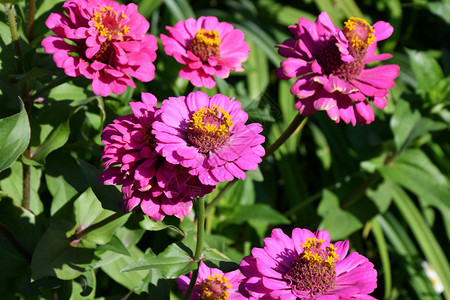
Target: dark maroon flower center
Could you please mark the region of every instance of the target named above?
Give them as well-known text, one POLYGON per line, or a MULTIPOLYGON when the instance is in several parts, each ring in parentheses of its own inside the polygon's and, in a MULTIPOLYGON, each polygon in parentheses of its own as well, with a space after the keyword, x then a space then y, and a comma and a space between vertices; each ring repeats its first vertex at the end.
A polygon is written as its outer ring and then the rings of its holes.
POLYGON ((229 279, 224 276, 217 274, 213 275, 209 275, 205 280, 199 280, 200 288, 200 296, 199 294, 201 300, 228 300, 230 293, 227 291, 231 289, 232 285, 228 283, 229 279))
POLYGON ((190 121, 191 125, 188 130, 187 137, 190 143, 197 148, 200 153, 207 153, 218 148, 228 141, 230 134, 229 130, 232 124, 231 116, 223 109, 213 104, 213 109, 205 107, 194 113, 190 121))
POLYGON ((207 62, 210 57, 220 57, 220 45, 221 41, 219 37, 219 33, 215 30, 208 30, 202 29, 197 32, 195 38, 188 43, 188 49, 195 55, 200 58, 201 62, 207 62))
POLYGON ((309 295, 321 295, 334 288, 336 277, 335 260, 339 258, 336 252, 336 248, 331 244, 325 248, 321 247, 321 245, 324 241, 316 238, 312 239, 308 238, 302 246, 304 251, 299 255, 291 265, 289 270, 285 275, 285 279, 288 280, 292 288, 297 291, 305 291, 309 292, 309 295))

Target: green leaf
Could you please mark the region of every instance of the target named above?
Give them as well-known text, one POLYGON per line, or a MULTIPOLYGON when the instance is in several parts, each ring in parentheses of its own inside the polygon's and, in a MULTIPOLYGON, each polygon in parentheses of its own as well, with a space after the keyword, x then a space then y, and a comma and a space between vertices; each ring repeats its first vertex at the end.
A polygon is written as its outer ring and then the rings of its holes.
POLYGON ((323 219, 319 227, 320 229, 324 229, 328 231, 333 238, 333 239, 338 240, 348 237, 352 233, 361 228, 362 228, 362 224, 355 216, 348 212, 341 209, 339 205, 339 200, 335 194, 324 188, 323 193, 322 199, 318 207, 317 212, 323 219))
POLYGON ((440 17, 449 25, 450 23, 450 3, 442 2, 429 2, 431 3, 427 3, 428 8, 431 12, 440 17))
POLYGON ((436 294, 430 281, 423 270, 418 261, 420 255, 414 243, 410 238, 410 236, 403 226, 390 212, 382 216, 378 214, 377 219, 391 246, 391 251, 395 257, 401 257, 402 259, 394 261, 399 265, 400 268, 405 269, 408 275, 406 284, 409 284, 411 289, 415 291, 418 299, 442 300, 442 297, 436 294))
POLYGON ((123 256, 106 265, 102 266, 102 270, 111 278, 118 283, 130 290, 133 290, 148 276, 149 272, 148 270, 125 273, 121 273, 121 269, 122 269, 133 262, 137 260, 145 254, 136 246, 133 246, 128 249, 130 256, 123 256))
POLYGON ((238 210, 233 214, 231 219, 226 221, 233 223, 242 223, 250 220, 254 220, 263 221, 267 224, 288 224, 291 222, 287 218, 269 206, 265 204, 256 204, 252 205, 244 205, 240 206, 238 210))
POLYGON ((174 18, 179 21, 181 20, 185 20, 189 18, 195 18, 195 15, 191 7, 187 1, 183 0, 164 0, 165 3, 174 18))
MULTIPOLYGON (((74 209, 77 226, 77 230, 82 230, 94 224, 101 222, 117 213, 108 210, 104 210, 92 191, 89 187, 74 203, 74 209)), ((81 243, 94 243, 98 245, 102 245, 108 243, 112 237, 116 229, 123 225, 127 220, 131 214, 123 214, 123 215, 90 232, 82 238, 81 243)))
POLYGON ((117 212, 123 212, 122 205, 123 201, 122 197, 122 193, 114 186, 104 185, 98 182, 100 175, 102 171, 82 160, 80 158, 78 161, 81 168, 84 174, 89 185, 100 202, 103 208, 117 212))
MULTIPOLYGON (((22 165, 18 160, 10 168, 11 172, 9 176, 2 180, 0 182, 1 189, 9 196, 13 199, 16 205, 21 205, 22 201, 22 174, 23 170, 22 165)), ((36 215, 41 214, 44 208, 38 192, 40 187, 42 170, 31 166, 31 173, 30 210, 36 215)))
POLYGON ((388 250, 388 248, 384 234, 378 220, 375 217, 372 221, 372 229, 378 250, 380 258, 382 265, 384 284, 384 299, 389 299, 392 291, 392 277, 390 260, 388 250))
POLYGON ((12 116, 0 119, 0 139, 1 143, 0 148, 0 172, 11 166, 26 149, 30 140, 30 127, 27 114, 22 104, 21 105, 20 112, 12 116))
POLYGON ((417 80, 418 84, 417 89, 416 87, 417 92, 424 94, 431 91, 436 85, 440 81, 444 78, 443 72, 438 62, 430 55, 425 52, 416 51, 407 49, 407 53, 409 57, 411 64, 413 70, 417 80))
POLYGON ((97 250, 108 250, 116 253, 121 254, 128 256, 130 256, 130 254, 125 246, 119 238, 115 235, 113 235, 108 243, 97 247, 97 250))
MULTIPOLYGON (((435 270, 444 286, 444 294, 447 299, 450 299, 450 266, 445 254, 435 237, 433 233, 427 224, 419 210, 407 194, 398 186, 393 189, 394 202, 413 233, 420 247, 429 263, 435 270)), ((448 213, 445 217, 450 217, 448 213)))
POLYGON ((35 280, 49 276, 53 276, 63 280, 71 280, 81 275, 92 261, 94 250, 85 248, 79 245, 75 246, 71 245, 71 240, 68 236, 75 232, 75 225, 68 221, 60 221, 49 224, 50 226, 40 239, 33 254, 31 265, 32 271, 32 278, 35 280))
POLYGON ((397 99, 396 105, 394 113, 391 119, 390 123, 394 136, 394 141, 397 149, 399 153, 404 149, 412 138, 412 133, 415 128, 421 119, 421 114, 417 111, 412 111, 408 102, 402 99, 397 99))
POLYGON ((146 230, 151 231, 158 231, 162 230, 167 229, 178 234, 183 237, 187 236, 186 235, 182 230, 177 227, 173 225, 167 225, 162 222, 156 222, 150 219, 149 216, 144 214, 139 222, 140 227, 146 230))
POLYGON ((250 41, 249 43, 250 49, 249 59, 246 63, 247 79, 248 89, 250 99, 255 102, 256 106, 259 101, 263 95, 269 83, 269 76, 268 63, 266 55, 257 47, 256 47, 255 43, 250 41))
POLYGON ((424 153, 417 149, 412 149, 404 152, 404 154, 397 159, 390 165, 380 168, 379 170, 383 177, 397 183, 416 194, 427 204, 438 208, 444 216, 450 214, 450 203, 446 200, 450 199, 450 188, 444 175, 435 167, 424 153))
MULTIPOLYGON (((138 9, 139 13, 146 17, 151 23, 150 18, 153 12, 161 6, 164 1, 165 0, 140 0, 139 3, 138 9)), ((150 25, 153 26, 153 25, 154 24, 150 25)))
POLYGON ((223 253, 216 249, 212 248, 207 248, 203 250, 203 253, 204 259, 208 260, 216 264, 217 265, 219 265, 220 262, 225 261, 230 261, 232 260, 223 253))
POLYGON ((147 253, 136 261, 122 269, 121 272, 125 272, 143 270, 152 269, 154 268, 160 271, 163 277, 167 279, 173 279, 185 274, 195 269, 197 265, 193 260, 190 254, 184 250, 185 246, 180 243, 175 243, 170 245, 161 253, 157 256, 147 253))
POLYGON ((69 119, 66 119, 65 121, 52 130, 52 131, 42 144, 40 145, 32 152, 31 157, 36 161, 40 163, 44 163, 47 156, 53 151, 63 146, 67 141, 69 137, 70 132, 69 119))

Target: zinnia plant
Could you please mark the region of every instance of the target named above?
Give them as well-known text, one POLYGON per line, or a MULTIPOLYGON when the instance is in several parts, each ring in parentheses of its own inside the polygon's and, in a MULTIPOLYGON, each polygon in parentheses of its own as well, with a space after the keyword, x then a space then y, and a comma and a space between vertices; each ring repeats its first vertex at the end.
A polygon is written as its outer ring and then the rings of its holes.
POLYGON ((334 25, 326 12, 322 12, 314 23, 304 18, 300 18, 297 25, 289 27, 295 38, 286 40, 282 45, 278 45, 280 55, 287 58, 282 63, 276 73, 279 79, 298 78, 291 88, 291 93, 298 98, 295 107, 303 115, 310 115, 319 110, 325 110, 331 119, 338 122, 368 124, 374 121, 374 113, 370 103, 381 109, 386 106, 388 94, 388 90, 394 86, 394 79, 399 75, 399 67, 395 65, 384 65, 372 68, 366 68, 366 64, 390 58, 390 54, 375 55, 377 42, 388 38, 393 33, 393 27, 387 22, 379 21, 372 26, 363 19, 351 17, 346 23, 342 31, 334 25))
POLYGON ((249 48, 248 44, 244 41, 244 34, 239 30, 234 28, 231 24, 224 22, 219 22, 217 18, 212 16, 201 17, 196 20, 192 18, 176 23, 174 27, 166 27, 168 31, 168 35, 161 34, 161 39, 166 54, 174 57, 180 63, 185 65, 179 73, 181 78, 189 80, 194 86, 210 88, 214 87, 216 83, 213 75, 222 78, 227 78, 230 71, 243 71, 242 63, 248 59, 249 48))
POLYGON ((125 5, 120 5, 116 2, 108 0, 97 0, 93 1, 81 0, 71 0, 64 3, 65 13, 51 13, 46 22, 47 27, 51 29, 57 36, 51 36, 44 39, 42 45, 47 53, 54 53, 53 58, 57 66, 64 69, 65 73, 70 77, 84 76, 92 81, 93 93, 107 97, 111 93, 122 94, 128 86, 135 87, 131 77, 146 82, 150 81, 154 78, 155 70, 153 62, 156 58, 157 43, 154 36, 146 34, 150 26, 148 21, 138 13, 136 5, 132 3, 125 5))
POLYGON ((241 109, 241 103, 224 95, 218 94, 210 98, 205 92, 197 91, 186 96, 164 100, 161 107, 161 111, 153 125, 153 131, 156 141, 156 150, 172 164, 179 164, 189 169, 189 173, 198 177, 203 184, 215 185, 219 182, 230 181, 235 178, 246 179, 245 170, 256 170, 265 152, 261 145, 265 139, 260 133, 263 129, 261 125, 257 123, 245 124, 248 118, 247 113, 241 109))
MULTIPOLYGON (((216 268, 211 268, 201 261, 199 267, 197 281, 189 298, 190 300, 205 299, 220 299, 224 300, 227 299, 242 300, 247 298, 240 294, 238 289, 241 281, 244 277, 239 270, 237 270, 225 273, 216 268)), ((189 277, 184 275, 176 279, 179 289, 181 289, 184 295, 188 287, 192 274, 190 271, 189 277)))
POLYGON ((355 252, 348 254, 349 246, 348 241, 341 241, 334 243, 330 243, 330 234, 324 230, 320 230, 314 233, 306 229, 295 228, 292 232, 292 237, 287 236, 280 228, 272 231, 271 237, 264 239, 264 248, 253 248, 251 255, 244 258, 240 265, 240 269, 246 278, 240 286, 241 293, 252 299, 281 299, 285 300, 308 299, 375 299, 369 295, 377 286, 377 273, 372 263, 365 257, 355 252))
POLYGON ((157 100, 151 93, 142 93, 142 102, 130 102, 133 114, 119 117, 106 127, 102 135, 102 141, 105 145, 102 156, 104 170, 99 180, 105 184, 122 185, 122 189, 124 201, 124 210, 129 211, 139 205, 144 213, 150 216, 154 221, 161 221, 165 215, 174 215, 180 218, 185 216, 191 212, 193 198, 200 197, 213 190, 213 186, 201 184, 196 176, 190 175, 186 169, 179 165, 172 165, 155 151, 155 138, 151 132, 156 113, 156 106, 157 100))

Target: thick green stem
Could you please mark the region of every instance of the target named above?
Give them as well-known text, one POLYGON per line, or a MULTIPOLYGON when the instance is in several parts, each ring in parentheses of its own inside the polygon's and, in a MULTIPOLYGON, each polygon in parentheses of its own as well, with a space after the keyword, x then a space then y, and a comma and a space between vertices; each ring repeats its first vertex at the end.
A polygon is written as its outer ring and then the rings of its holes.
POLYGON ((27 21, 26 36, 28 41, 31 42, 33 38, 33 30, 35 18, 36 4, 36 0, 29 0, 28 10, 27 17, 27 21))
POLYGON ((298 131, 302 130, 306 123, 307 118, 306 118, 299 113, 296 116, 288 127, 274 143, 268 148, 264 157, 262 158, 265 158, 269 156, 275 152, 297 129, 298 127, 298 131))
POLYGON ((125 215, 125 213, 123 212, 117 212, 112 215, 94 224, 89 226, 81 231, 76 233, 71 236, 71 240, 78 240, 80 239, 91 232, 104 226, 105 225, 114 221, 125 215))
POLYGON ((12 41, 14 45, 16 53, 19 59, 20 60, 22 56, 21 49, 18 32, 15 19, 15 9, 13 4, 7 3, 5 5, 6 7, 10 29, 11 33, 12 41))
MULTIPOLYGON (((24 67, 22 61, 22 54, 18 32, 15 17, 15 8, 13 4, 6 3, 5 5, 7 12, 12 41, 14 46, 17 58, 17 71, 21 73, 25 73, 24 67)), ((31 166, 24 164, 22 166, 22 207, 26 209, 30 209, 31 185, 31 166)), ((20 81, 20 87, 22 100, 29 119, 30 119, 31 101, 29 93, 29 86, 28 81, 20 81)), ((25 157, 29 158, 30 146, 29 144, 24 153, 25 157)))
MULTIPOLYGON (((197 199, 197 207, 196 205, 197 213, 197 241, 196 248, 194 256, 194 260, 200 263, 200 260, 203 249, 204 234, 205 224, 205 199, 202 197, 197 199)), ((194 287, 197 280, 198 273, 198 269, 193 271, 189 285, 183 298, 185 300, 189 299, 194 287)))

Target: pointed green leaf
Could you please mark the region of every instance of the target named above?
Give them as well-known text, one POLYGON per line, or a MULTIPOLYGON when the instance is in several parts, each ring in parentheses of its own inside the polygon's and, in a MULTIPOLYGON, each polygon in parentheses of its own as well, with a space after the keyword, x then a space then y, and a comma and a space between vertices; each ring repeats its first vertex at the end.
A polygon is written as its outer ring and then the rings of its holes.
POLYGON ((27 114, 22 104, 21 106, 20 112, 12 116, 0 119, 0 172, 11 166, 26 149, 30 140, 30 127, 27 114))

